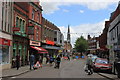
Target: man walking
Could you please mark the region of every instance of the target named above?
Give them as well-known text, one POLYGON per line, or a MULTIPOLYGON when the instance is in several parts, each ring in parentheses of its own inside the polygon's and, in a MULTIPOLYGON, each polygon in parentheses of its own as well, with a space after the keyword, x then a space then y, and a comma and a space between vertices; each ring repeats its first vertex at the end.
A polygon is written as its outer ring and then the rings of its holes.
POLYGON ((92 67, 93 64, 92 59, 92 55, 90 54, 89 53, 86 61, 86 64, 88 68, 89 71, 90 69, 90 74, 88 75, 93 74, 92 67))
POLYGON ((34 62, 35 58, 33 54, 33 52, 30 56, 30 71, 33 67, 34 70, 34 62))
POLYGON ((20 54, 18 53, 16 57, 16 63, 17 71, 19 69, 20 65, 20 54))

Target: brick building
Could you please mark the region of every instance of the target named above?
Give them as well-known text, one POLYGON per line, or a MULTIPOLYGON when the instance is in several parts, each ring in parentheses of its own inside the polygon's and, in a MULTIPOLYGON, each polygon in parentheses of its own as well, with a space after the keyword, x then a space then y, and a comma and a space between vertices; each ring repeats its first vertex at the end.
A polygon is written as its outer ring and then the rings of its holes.
POLYGON ((63 35, 58 27, 51 22, 46 19, 43 17, 42 18, 42 47, 46 49, 50 55, 56 54, 57 55, 59 50, 61 50, 63 45, 63 41, 64 39, 63 35))
POLYGON ((93 53, 96 54, 96 51, 99 47, 99 37, 91 37, 89 34, 88 37, 88 44, 89 48, 87 49, 91 52, 89 53, 93 53))
POLYGON ((20 65, 23 66, 25 65, 28 57, 28 49, 29 45, 28 30, 28 17, 29 19, 28 14, 29 16, 28 12, 29 13, 28 7, 29 9, 29 4, 26 2, 14 2, 14 7, 13 5, 14 10, 13 14, 14 14, 13 18, 14 16, 13 23, 14 23, 13 30, 13 47, 12 62, 12 67, 15 67, 15 63, 16 55, 19 54, 20 54, 20 65))
POLYGON ((115 11, 111 13, 111 15, 109 21, 111 21, 108 29, 107 38, 107 44, 109 48, 109 60, 111 64, 112 62, 113 66, 113 70, 112 68, 113 71, 111 72, 115 73, 116 71, 114 65, 114 62, 116 58, 117 55, 119 59, 120 57, 119 53, 120 55, 120 2, 119 2, 117 7, 115 11))
POLYGON ((110 23, 110 21, 105 21, 105 29, 104 27, 103 32, 99 37, 99 46, 100 48, 98 50, 100 57, 108 58, 109 54, 109 50, 107 46, 107 36, 108 30, 110 23))

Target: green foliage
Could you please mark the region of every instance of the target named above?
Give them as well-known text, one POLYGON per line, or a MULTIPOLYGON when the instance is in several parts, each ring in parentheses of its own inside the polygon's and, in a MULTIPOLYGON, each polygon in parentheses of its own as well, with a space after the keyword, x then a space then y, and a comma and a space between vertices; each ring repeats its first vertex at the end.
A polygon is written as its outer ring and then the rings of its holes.
POLYGON ((74 45, 77 52, 85 52, 86 51, 88 47, 88 43, 86 39, 85 40, 83 36, 82 36, 76 40, 74 45))

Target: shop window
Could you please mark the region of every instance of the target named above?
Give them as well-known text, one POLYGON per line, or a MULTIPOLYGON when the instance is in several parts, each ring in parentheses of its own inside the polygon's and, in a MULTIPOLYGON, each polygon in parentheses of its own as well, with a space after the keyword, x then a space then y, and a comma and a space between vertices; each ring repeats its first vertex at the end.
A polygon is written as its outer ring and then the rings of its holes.
POLYGON ((22 55, 22 46, 23 45, 19 44, 19 53, 21 57, 22 55))
POLYGON ((17 47, 15 43, 13 45, 13 55, 14 59, 16 55, 16 49, 17 47))
POLYGON ((1 51, 2 49, 2 64, 10 63, 9 62, 9 46, 7 46, 3 45, 1 51))
POLYGON ((0 46, 0 66, 2 63, 2 46, 0 46))
POLYGON ((57 38, 54 38, 54 41, 57 41, 57 38))

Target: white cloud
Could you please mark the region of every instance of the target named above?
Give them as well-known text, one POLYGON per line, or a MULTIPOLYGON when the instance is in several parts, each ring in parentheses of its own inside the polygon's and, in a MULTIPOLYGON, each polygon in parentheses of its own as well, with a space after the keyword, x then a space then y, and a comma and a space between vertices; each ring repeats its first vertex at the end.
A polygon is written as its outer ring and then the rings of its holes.
POLYGON ((54 11, 61 9, 58 7, 65 5, 82 5, 88 8, 89 9, 94 10, 98 10, 108 8, 108 6, 112 4, 117 3, 120 1, 118 0, 74 0, 76 1, 72 0, 40 0, 40 2, 43 8, 43 12, 47 14, 54 13, 54 11))
POLYGON ((80 13, 84 13, 84 11, 82 10, 80 10, 80 13))
MULTIPOLYGON (((102 21, 94 24, 87 23, 89 24, 83 24, 75 26, 70 26, 71 40, 72 46, 74 46, 74 43, 76 39, 82 35, 83 36, 87 39, 87 35, 89 34, 93 37, 94 36, 98 37, 104 28, 105 21, 109 19, 106 19, 102 21)), ((67 27, 63 26, 59 27, 64 36, 64 37, 66 41, 67 35, 67 27)))

